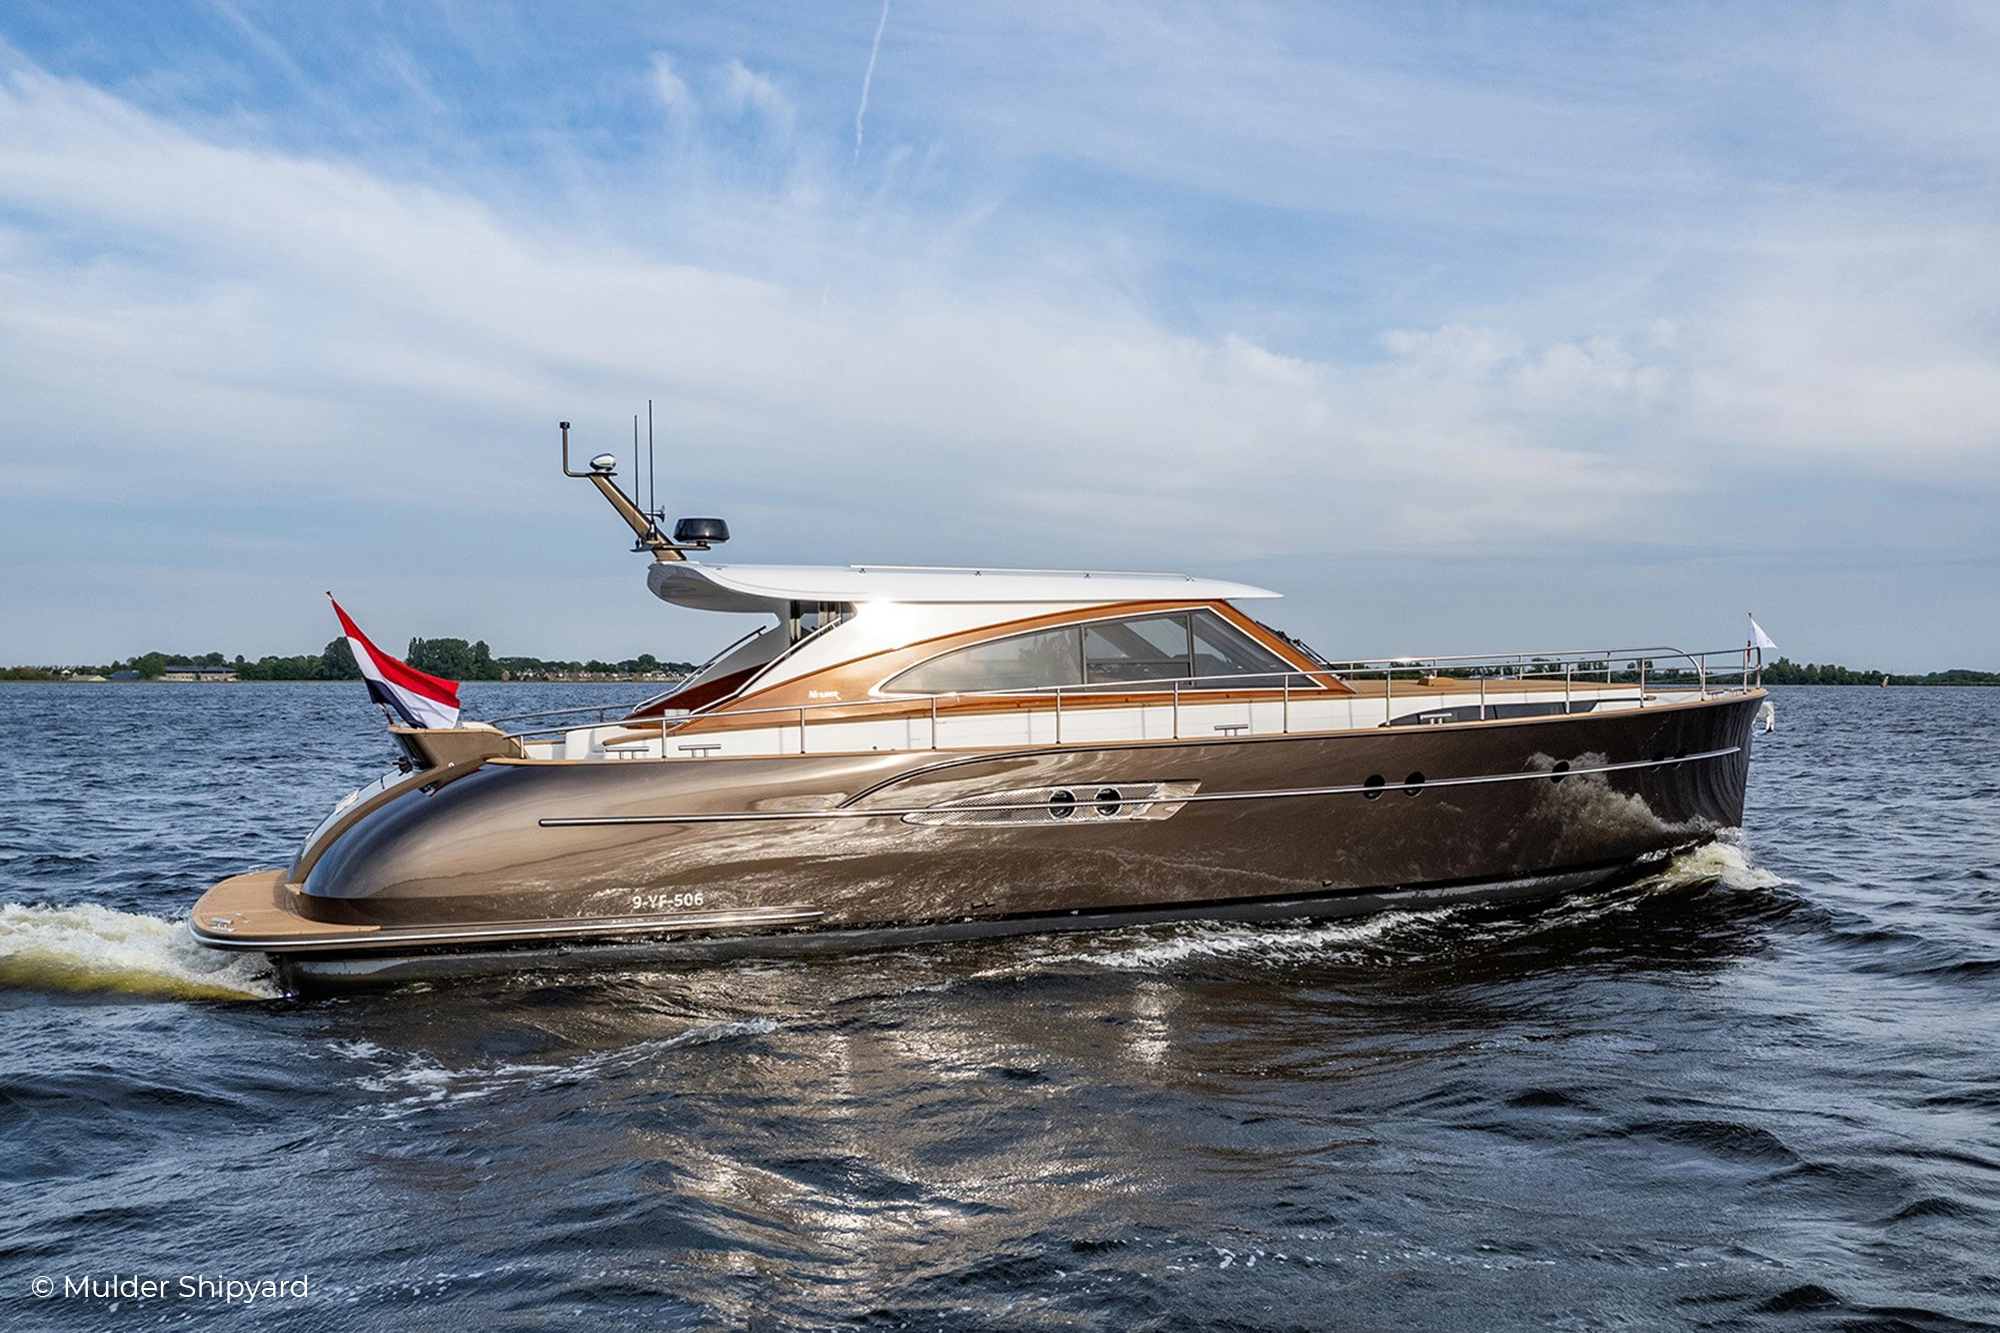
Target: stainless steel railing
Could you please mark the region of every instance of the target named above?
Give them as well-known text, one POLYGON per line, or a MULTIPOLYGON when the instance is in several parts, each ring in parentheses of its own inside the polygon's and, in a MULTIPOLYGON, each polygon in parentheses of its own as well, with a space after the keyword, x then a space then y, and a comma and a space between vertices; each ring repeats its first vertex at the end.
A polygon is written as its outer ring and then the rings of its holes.
MULTIPOLYGON (((723 715, 732 720, 767 717, 782 731, 796 731, 799 754, 809 753, 809 728, 868 721, 882 715, 927 719, 928 749, 940 747, 939 701, 956 706, 986 702, 996 707, 1045 702, 1046 708, 1009 709, 1028 718, 1049 714, 1054 744, 1063 745, 1063 707, 1108 694, 1159 695, 1160 699, 1127 706, 1170 708, 1172 737, 1181 740, 1183 711, 1220 692, 1253 693, 1281 706, 1277 732, 1257 729, 1253 710, 1247 722, 1226 724, 1234 734, 1292 734, 1295 702, 1333 700, 1328 683, 1344 686, 1346 695, 1381 678, 1384 726, 1394 723, 1397 681, 1418 682, 1427 693, 1443 682, 1477 691, 1478 721, 1488 718, 1488 697, 1498 685, 1562 682, 1563 713, 1573 712, 1581 691, 1597 701, 1622 684, 1635 687, 1631 699, 1639 707, 1661 694, 1717 697, 1749 691, 1757 670, 1751 649, 1699 650, 1656 647, 1358 659, 1311 670, 1203 675, 1162 681, 1109 681, 1003 690, 885 696, 750 709, 728 708, 726 700, 700 709, 628 721, 625 727, 636 734, 658 732, 665 758, 669 738, 693 724, 723 715)), ((495 720, 523 721, 595 711, 600 726, 615 706, 586 707, 495 720)), ((554 726, 509 733, 524 743, 562 736, 575 728, 554 726)), ((723 747, 703 743, 697 754, 723 747)))
MULTIPOLYGON (((622 716, 630 713, 635 705, 627 703, 596 705, 579 705, 566 708, 508 715, 484 720, 485 725, 498 727, 505 723, 539 720, 566 716, 581 717, 594 714, 597 722, 601 724, 610 720, 609 714, 616 713, 622 716)), ((563 728, 542 728, 543 731, 559 730, 563 728)), ((509 733, 517 735, 526 733, 509 733)))

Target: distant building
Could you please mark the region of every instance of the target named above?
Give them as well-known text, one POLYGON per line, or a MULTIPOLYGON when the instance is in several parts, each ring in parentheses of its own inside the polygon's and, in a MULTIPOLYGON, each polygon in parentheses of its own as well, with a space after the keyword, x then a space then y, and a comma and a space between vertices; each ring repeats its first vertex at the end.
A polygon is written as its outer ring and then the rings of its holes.
POLYGON ((136 670, 127 669, 112 672, 107 679, 112 682, 136 682, 141 678, 136 670))
POLYGON ((201 683, 232 682, 237 680, 236 670, 230 666, 195 666, 191 667, 174 667, 164 670, 159 679, 166 682, 187 683, 201 683))

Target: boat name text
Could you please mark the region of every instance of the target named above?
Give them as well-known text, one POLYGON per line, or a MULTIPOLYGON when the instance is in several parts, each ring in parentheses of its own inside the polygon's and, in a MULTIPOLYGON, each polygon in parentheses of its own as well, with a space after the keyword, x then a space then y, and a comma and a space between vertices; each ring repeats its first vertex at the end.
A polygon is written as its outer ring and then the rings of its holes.
POLYGON ((641 911, 668 911, 702 907, 705 895, 699 891, 668 894, 664 893, 634 894, 632 900, 634 909, 641 911))

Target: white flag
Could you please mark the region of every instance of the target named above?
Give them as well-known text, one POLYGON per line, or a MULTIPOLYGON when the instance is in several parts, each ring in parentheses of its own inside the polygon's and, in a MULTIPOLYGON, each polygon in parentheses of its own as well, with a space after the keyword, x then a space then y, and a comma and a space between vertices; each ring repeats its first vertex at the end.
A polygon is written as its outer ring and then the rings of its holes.
POLYGON ((1760 650, 1777 651, 1778 647, 1758 624, 1752 615, 1749 620, 1750 646, 1760 650))

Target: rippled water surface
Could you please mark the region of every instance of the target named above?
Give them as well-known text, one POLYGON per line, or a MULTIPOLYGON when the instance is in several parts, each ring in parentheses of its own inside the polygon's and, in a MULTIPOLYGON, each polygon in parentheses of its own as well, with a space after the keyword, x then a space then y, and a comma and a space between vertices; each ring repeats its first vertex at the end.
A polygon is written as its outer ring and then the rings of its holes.
MULTIPOLYGON (((278 998, 264 975, 187 943, 177 917, 211 880, 284 861, 334 798, 384 768, 390 752, 357 686, 0 686, 0 1316, 9 1328, 137 1328, 213 1321, 224 1298, 181 1293, 180 1279, 308 1280, 307 1294, 260 1297, 238 1321, 267 1327, 1064 1328, 2000 1328, 2000 690, 1796 689, 1776 692, 1778 732, 1758 738, 1743 840, 1686 858, 1645 886, 1553 905, 1412 912, 1336 924, 1183 927, 636 973, 515 977, 307 1002, 278 998), (63 1294, 66 1280, 160 1279, 165 1295, 63 1294)), ((585 687, 469 687, 475 714, 578 702, 585 687)))

